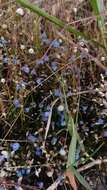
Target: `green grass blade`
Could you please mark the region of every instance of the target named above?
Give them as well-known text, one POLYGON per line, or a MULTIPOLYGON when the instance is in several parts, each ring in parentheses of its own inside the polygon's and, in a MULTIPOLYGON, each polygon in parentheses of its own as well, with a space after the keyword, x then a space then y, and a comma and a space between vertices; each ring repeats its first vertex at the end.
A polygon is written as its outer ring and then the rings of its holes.
POLYGON ((69 116, 68 127, 69 132, 72 137, 71 142, 69 147, 68 158, 67 165, 67 169, 70 165, 74 165, 74 164, 76 160, 75 159, 76 152, 77 142, 77 134, 74 122, 72 116, 69 116))
POLYGON ((85 190, 92 190, 92 189, 88 183, 78 171, 72 166, 70 166, 70 168, 72 172, 76 177, 81 184, 87 189, 85 190))

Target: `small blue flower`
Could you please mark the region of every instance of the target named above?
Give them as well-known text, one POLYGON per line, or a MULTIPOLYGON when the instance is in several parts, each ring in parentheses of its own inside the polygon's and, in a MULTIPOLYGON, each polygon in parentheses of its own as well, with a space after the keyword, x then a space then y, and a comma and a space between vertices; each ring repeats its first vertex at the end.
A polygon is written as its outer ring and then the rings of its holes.
POLYGON ((50 111, 46 111, 42 113, 42 119, 43 121, 47 121, 50 113, 50 111))
POLYGON ((44 31, 41 35, 41 39, 43 44, 49 45, 50 43, 50 41, 47 37, 46 31, 45 33, 44 31))
POLYGON ((29 134, 27 138, 30 142, 35 143, 36 142, 38 138, 31 134, 29 134))
POLYGON ((53 137, 51 141, 51 144, 54 145, 57 143, 57 137, 53 137))
POLYGON ((42 84, 43 78, 38 78, 36 81, 38 85, 42 84))
POLYGON ((0 45, 1 49, 2 47, 7 45, 8 43, 8 41, 3 38, 1 38, 0 41, 0 45))
POLYGON ((107 139, 107 131, 106 129, 103 133, 103 137, 106 137, 107 139))
POLYGON ((46 54, 43 58, 44 62, 48 62, 49 60, 48 54, 47 56, 46 54))
POLYGON ((44 64, 44 60, 42 59, 37 59, 36 62, 37 65, 43 65, 44 64))
POLYGON ((62 94, 61 95, 61 90, 58 88, 54 90, 54 94, 56 97, 60 97, 62 94))
POLYGON ((16 98, 13 102, 13 103, 16 108, 20 108, 21 104, 20 106, 20 101, 17 99, 16 98))
POLYGON ((16 170, 16 176, 18 177, 22 177, 23 176, 22 173, 21 169, 17 169, 19 170, 16 170))
POLYGON ((40 147, 36 147, 35 151, 35 155, 39 157, 42 155, 42 151, 40 147))
POLYGON ((17 57, 15 55, 13 58, 13 64, 17 64, 17 57))
POLYGON ((52 47, 57 48, 61 47, 60 46, 60 45, 59 41, 55 39, 52 43, 52 47))
POLYGON ((15 151, 19 150, 20 146, 20 144, 18 143, 13 143, 10 145, 13 151, 15 151))
POLYGON ((42 189, 44 187, 44 183, 41 181, 37 182, 37 184, 38 188, 42 189))
POLYGON ((55 71, 57 70, 58 66, 57 67, 57 62, 52 62, 51 65, 52 70, 55 71))
POLYGON ((25 113, 29 113, 30 109, 29 107, 25 107, 24 110, 25 113))
POLYGON ((20 69, 27 74, 30 72, 30 67, 29 69, 28 65, 25 65, 20 69))
POLYGON ((32 69, 31 74, 32 75, 36 75, 36 73, 35 69, 32 69))
POLYGON ((20 84, 16 84, 16 89, 18 92, 21 88, 21 85, 20 84))
POLYGON ((3 64, 8 64, 9 58, 7 56, 3 56, 3 60, 2 58, 3 64))
POLYGON ((5 156, 4 155, 0 155, 0 163, 1 163, 5 160, 5 156))
POLYGON ((99 118, 97 122, 94 124, 99 125, 103 125, 104 124, 104 120, 101 118, 99 118))

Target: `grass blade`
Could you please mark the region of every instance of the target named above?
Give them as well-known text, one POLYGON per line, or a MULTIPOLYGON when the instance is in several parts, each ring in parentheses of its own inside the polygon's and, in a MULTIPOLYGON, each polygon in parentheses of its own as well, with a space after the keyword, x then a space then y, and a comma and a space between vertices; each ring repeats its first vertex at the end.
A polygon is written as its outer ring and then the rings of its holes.
POLYGON ((92 190, 88 183, 78 171, 72 166, 70 166, 70 168, 71 172, 75 175, 79 182, 88 190, 92 190))
POLYGON ((67 167, 68 169, 69 166, 74 164, 76 160, 75 159, 76 152, 77 140, 77 132, 76 131, 74 122, 72 116, 69 116, 68 127, 69 132, 72 137, 71 142, 69 148, 68 156, 67 167))

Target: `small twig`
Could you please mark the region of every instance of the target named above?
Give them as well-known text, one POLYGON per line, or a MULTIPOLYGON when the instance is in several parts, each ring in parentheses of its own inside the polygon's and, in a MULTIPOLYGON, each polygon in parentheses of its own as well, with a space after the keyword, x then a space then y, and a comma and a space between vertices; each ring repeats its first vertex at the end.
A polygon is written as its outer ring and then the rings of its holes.
POLYGON ((78 171, 81 172, 93 167, 93 166, 97 165, 101 165, 103 163, 107 163, 107 159, 102 160, 98 159, 99 160, 95 160, 79 168, 78 171))

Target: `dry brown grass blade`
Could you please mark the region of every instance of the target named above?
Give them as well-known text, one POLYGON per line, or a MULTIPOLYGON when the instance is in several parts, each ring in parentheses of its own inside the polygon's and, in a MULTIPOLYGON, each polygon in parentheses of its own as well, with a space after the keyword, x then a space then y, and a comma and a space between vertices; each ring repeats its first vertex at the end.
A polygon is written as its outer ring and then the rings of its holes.
POLYGON ((74 190, 78 190, 77 184, 74 176, 72 172, 70 171, 72 170, 67 169, 65 173, 65 177, 69 179, 70 184, 73 189, 74 190))

